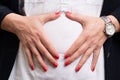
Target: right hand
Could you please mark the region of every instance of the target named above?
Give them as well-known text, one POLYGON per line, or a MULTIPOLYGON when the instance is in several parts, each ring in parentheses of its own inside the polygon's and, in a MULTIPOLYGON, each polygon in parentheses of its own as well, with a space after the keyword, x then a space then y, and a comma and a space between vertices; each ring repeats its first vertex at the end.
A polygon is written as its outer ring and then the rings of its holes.
POLYGON ((33 57, 33 55, 35 56, 43 70, 46 71, 48 70, 47 66, 44 61, 43 58, 43 57, 47 59, 52 63, 54 67, 57 67, 58 65, 57 61, 55 60, 59 58, 59 56, 57 52, 48 39, 45 34, 43 29, 43 25, 48 22, 56 19, 61 15, 57 13, 45 14, 45 15, 29 16, 22 16, 12 13, 11 13, 7 15, 2 22, 1 27, 2 29, 13 33, 17 35, 22 45, 28 59, 28 61, 32 70, 36 69, 35 68, 32 57, 33 57))

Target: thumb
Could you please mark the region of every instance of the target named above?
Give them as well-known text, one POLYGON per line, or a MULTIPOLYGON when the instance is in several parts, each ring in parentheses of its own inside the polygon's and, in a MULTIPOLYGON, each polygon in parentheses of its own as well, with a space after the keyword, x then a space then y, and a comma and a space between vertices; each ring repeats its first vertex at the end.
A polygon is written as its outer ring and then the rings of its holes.
POLYGON ((76 21, 80 23, 80 24, 84 24, 86 20, 86 16, 81 14, 77 14, 69 12, 66 12, 66 17, 74 21, 76 21))
POLYGON ((60 12, 57 12, 53 13, 41 15, 42 16, 42 20, 44 24, 48 22, 56 19, 60 16, 60 12))

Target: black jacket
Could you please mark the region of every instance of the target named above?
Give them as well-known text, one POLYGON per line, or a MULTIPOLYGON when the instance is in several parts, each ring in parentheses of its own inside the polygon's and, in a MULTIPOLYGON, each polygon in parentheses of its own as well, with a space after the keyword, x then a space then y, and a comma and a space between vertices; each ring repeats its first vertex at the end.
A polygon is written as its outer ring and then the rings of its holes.
MULTIPOLYGON (((0 80, 8 80, 8 78, 9 76, 14 63, 16 55, 18 50, 19 42, 18 38, 13 34, 5 31, 1 29, 0 30, 0 80)), ((116 33, 113 37, 107 40, 104 45, 105 59, 105 75, 106 80, 120 80, 120 61, 119 63, 120 59, 120 33, 116 33)), ((5 16, 10 13, 15 13, 20 14, 18 8, 19 10, 18 5, 18 0, 0 0, 0 23, 1 23, 5 16)), ((110 15, 110 14, 116 17, 120 23, 120 0, 104 0, 103 8, 102 9, 101 16, 106 15, 110 15)))

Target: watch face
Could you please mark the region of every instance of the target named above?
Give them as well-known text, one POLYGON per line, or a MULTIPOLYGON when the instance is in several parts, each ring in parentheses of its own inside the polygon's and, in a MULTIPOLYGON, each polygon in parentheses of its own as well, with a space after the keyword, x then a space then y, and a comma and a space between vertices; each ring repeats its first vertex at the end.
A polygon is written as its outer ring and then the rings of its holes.
POLYGON ((106 25, 106 34, 109 36, 113 36, 115 32, 115 26, 113 24, 109 23, 107 24, 106 25))

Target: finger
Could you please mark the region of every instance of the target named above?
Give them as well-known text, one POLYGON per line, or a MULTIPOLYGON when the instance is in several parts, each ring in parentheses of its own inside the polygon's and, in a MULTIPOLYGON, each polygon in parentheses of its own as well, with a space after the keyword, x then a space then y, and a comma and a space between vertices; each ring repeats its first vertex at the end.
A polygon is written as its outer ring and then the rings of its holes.
POLYGON ((41 16, 40 15, 40 20, 42 18, 43 23, 46 23, 53 20, 57 19, 60 15, 62 13, 58 12, 54 12, 56 13, 45 14, 41 16))
POLYGON ((24 46, 23 47, 25 52, 30 66, 32 71, 33 70, 35 69, 35 68, 32 57, 31 53, 28 47, 24 46))
POLYGON ((92 71, 94 71, 97 63, 98 61, 99 56, 100 52, 100 49, 102 48, 96 48, 93 52, 93 58, 91 68, 92 71))
POLYGON ((55 59, 59 59, 59 54, 58 53, 51 42, 50 41, 46 36, 44 33, 42 36, 41 34, 41 41, 42 43, 48 51, 55 59))
POLYGON ((80 60, 80 61, 76 67, 75 71, 76 69, 76 72, 78 72, 88 59, 92 53, 95 48, 95 46, 94 46, 90 48, 89 48, 85 53, 80 60))
POLYGON ((66 17, 70 19, 78 22, 82 24, 84 24, 84 23, 86 20, 86 16, 81 14, 77 14, 68 12, 66 12, 66 17))
POLYGON ((34 54, 38 61, 43 70, 46 71, 48 70, 47 66, 43 60, 39 52, 35 47, 36 46, 32 45, 29 44, 31 52, 34 54))
POLYGON ((101 39, 99 43, 101 45, 97 45, 97 46, 93 52, 93 58, 92 62, 91 69, 93 72, 95 70, 96 64, 97 64, 100 53, 101 48, 106 39, 102 38, 104 39, 101 39))
POLYGON ((83 31, 80 35, 80 37, 78 37, 78 38, 72 45, 66 52, 64 58, 66 59, 71 56, 75 51, 76 53, 76 50, 78 50, 82 44, 86 41, 86 37, 84 36, 83 31))
POLYGON ((83 45, 81 45, 81 46, 76 52, 67 59, 66 58, 65 66, 69 65, 71 63, 81 56, 82 54, 86 52, 86 50, 90 47, 88 46, 90 43, 91 42, 87 41, 86 42, 85 41, 83 45), (68 65, 68 63, 69 63, 69 64, 68 65))
POLYGON ((53 57, 44 46, 40 41, 34 41, 34 43, 35 43, 37 48, 45 58, 46 58, 52 63, 55 68, 59 65, 58 64, 57 62, 53 57))

